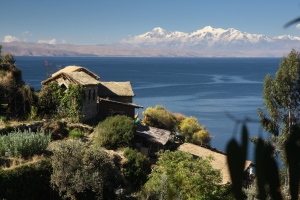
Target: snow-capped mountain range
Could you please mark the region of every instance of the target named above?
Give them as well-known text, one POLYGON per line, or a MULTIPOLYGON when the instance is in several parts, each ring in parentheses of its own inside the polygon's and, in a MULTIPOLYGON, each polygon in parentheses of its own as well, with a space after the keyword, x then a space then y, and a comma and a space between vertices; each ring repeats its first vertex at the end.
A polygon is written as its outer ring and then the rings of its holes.
POLYGON ((214 28, 210 26, 207 26, 202 29, 194 32, 187 33, 176 31, 167 31, 159 27, 155 28, 151 31, 131 38, 122 40, 120 44, 125 47, 146 48, 184 49, 201 50, 276 50, 276 49, 280 50, 285 49, 289 50, 292 48, 299 49, 300 45, 300 37, 295 37, 288 35, 278 36, 273 38, 258 34, 251 34, 231 28, 226 30, 221 28, 214 28))

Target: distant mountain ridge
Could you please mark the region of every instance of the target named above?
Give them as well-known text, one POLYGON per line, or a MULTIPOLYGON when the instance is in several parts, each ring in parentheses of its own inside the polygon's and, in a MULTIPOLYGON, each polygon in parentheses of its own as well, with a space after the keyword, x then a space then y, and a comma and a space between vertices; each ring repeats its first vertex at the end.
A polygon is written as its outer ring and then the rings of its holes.
POLYGON ((167 31, 159 27, 155 28, 151 31, 128 39, 124 39, 119 42, 112 45, 83 45, 61 44, 48 44, 38 43, 16 42, 4 42, 0 43, 3 47, 3 53, 10 52, 16 56, 70 56, 77 57, 82 56, 89 57, 93 56, 100 57, 281 57, 289 52, 293 48, 297 50, 300 48, 300 37, 296 37, 288 35, 284 35, 271 38, 263 35, 246 33, 232 28, 226 30, 221 28, 215 28, 207 26, 202 29, 190 33, 186 33, 177 31, 167 31))
POLYGON ((256 50, 261 49, 270 50, 274 50, 274 48, 279 50, 283 48, 288 49, 295 48, 299 48, 300 44, 300 37, 295 37, 288 35, 278 36, 273 38, 262 35, 256 34, 251 34, 244 32, 231 28, 226 30, 221 28, 214 28, 210 26, 207 26, 202 29, 194 32, 188 33, 175 31, 173 32, 165 30, 159 27, 155 28, 151 31, 128 39, 124 39, 120 42, 123 46, 127 47, 144 48, 152 48, 179 49, 206 50, 256 50))

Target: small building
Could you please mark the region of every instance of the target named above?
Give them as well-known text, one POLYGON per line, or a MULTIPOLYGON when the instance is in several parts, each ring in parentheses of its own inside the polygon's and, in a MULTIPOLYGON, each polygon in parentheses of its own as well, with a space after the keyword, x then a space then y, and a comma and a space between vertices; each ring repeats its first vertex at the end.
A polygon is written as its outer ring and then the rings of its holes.
MULTIPOLYGON (((232 183, 228 166, 226 154, 214 149, 210 149, 199 146, 194 144, 188 143, 182 143, 178 148, 178 150, 183 152, 187 152, 191 154, 195 157, 199 157, 204 158, 208 156, 212 156, 214 158, 211 162, 212 168, 220 170, 222 177, 222 184, 231 183, 232 183)), ((248 182, 248 178, 249 178, 248 170, 250 166, 254 166, 252 162, 246 160, 244 169, 245 175, 245 180, 243 181, 248 182)))
POLYGON ((99 110, 101 110, 101 113, 105 115, 105 116, 119 114, 125 114, 126 112, 126 115, 133 118, 135 113, 135 108, 142 108, 144 107, 139 105, 131 103, 133 102, 133 97, 135 96, 132 89, 131 82, 101 82, 98 86, 98 97, 99 95, 98 102, 99 110))
POLYGON ((84 87, 83 101, 81 114, 83 115, 82 121, 94 118, 99 115, 106 117, 115 114, 123 114, 129 116, 133 118, 134 116, 135 108, 143 108, 143 107, 132 103, 132 99, 134 95, 131 84, 130 82, 100 82, 100 77, 87 69, 83 67, 77 66, 68 66, 55 73, 49 78, 41 83, 44 85, 54 82, 54 81, 58 83, 59 87, 66 89, 68 88, 69 84, 78 85, 84 87))
POLYGON ((135 144, 137 149, 143 154, 148 157, 156 157, 155 153, 162 149, 164 150, 166 149, 166 145, 170 137, 171 133, 170 131, 153 127, 141 125, 138 125, 137 128, 135 138, 135 144))

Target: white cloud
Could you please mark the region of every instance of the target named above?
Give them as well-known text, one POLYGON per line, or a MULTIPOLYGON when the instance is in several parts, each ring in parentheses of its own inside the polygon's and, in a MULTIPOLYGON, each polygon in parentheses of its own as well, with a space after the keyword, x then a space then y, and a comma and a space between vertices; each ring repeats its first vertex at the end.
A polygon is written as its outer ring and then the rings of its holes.
POLYGON ((7 35, 6 37, 5 35, 3 42, 10 42, 19 41, 19 38, 15 37, 16 36, 7 35))
POLYGON ((62 44, 67 44, 67 41, 63 39, 62 40, 62 44))
POLYGON ((56 44, 56 39, 51 39, 53 40, 38 40, 38 43, 42 43, 51 44, 56 44))
POLYGON ((295 26, 297 27, 296 28, 300 30, 300 24, 299 24, 295 26))

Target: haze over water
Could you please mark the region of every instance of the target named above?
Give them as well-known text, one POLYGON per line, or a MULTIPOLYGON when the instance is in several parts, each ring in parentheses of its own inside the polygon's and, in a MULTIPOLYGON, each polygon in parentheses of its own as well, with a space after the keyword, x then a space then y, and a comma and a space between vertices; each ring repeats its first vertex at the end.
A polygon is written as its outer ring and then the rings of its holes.
MULTIPOLYGON (((256 123, 247 123, 250 136, 267 135, 260 128, 257 115, 257 107, 263 107, 262 90, 263 92, 263 80, 268 73, 273 77, 278 68, 281 58, 134 58, 92 57, 88 58, 78 57, 16 57, 16 65, 23 71, 23 80, 36 89, 42 88, 40 82, 46 79, 47 70, 45 66, 45 60, 52 64, 51 69, 55 70, 57 64, 63 67, 70 65, 77 65, 87 68, 101 77, 100 81, 131 81, 135 95, 132 102, 144 106, 144 109, 136 109, 142 117, 142 111, 149 107, 154 107, 159 104, 174 113, 181 113, 187 116, 192 116, 196 117, 201 125, 205 125, 213 137, 211 146, 220 150, 225 151, 227 143, 233 136, 239 139, 240 133, 240 126, 235 130, 236 123, 229 115, 239 120, 250 118, 256 123)), ((253 145, 250 145, 249 159, 253 161, 253 145)))

